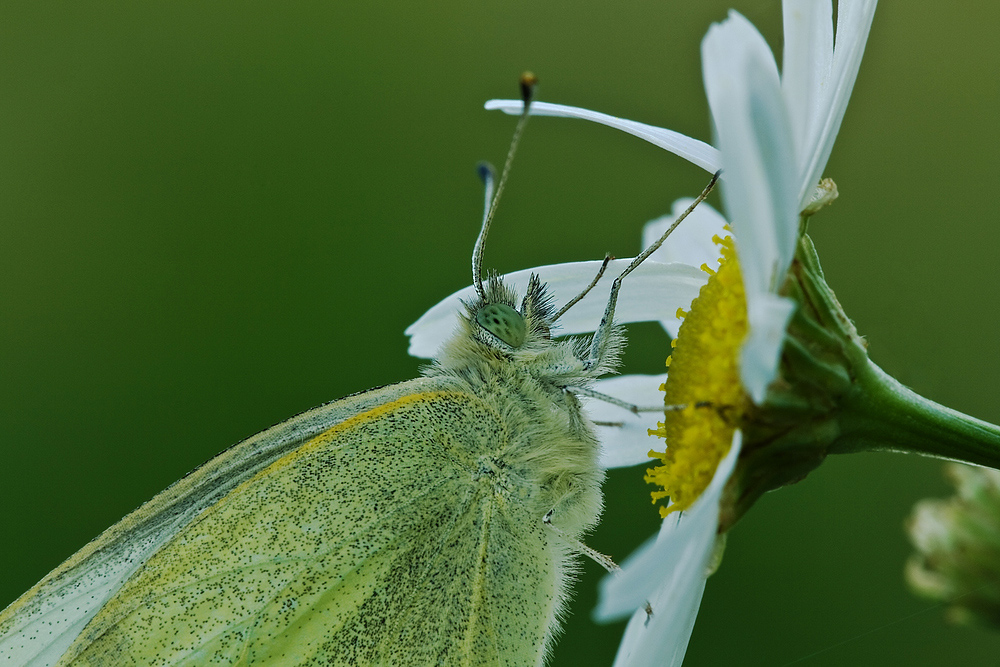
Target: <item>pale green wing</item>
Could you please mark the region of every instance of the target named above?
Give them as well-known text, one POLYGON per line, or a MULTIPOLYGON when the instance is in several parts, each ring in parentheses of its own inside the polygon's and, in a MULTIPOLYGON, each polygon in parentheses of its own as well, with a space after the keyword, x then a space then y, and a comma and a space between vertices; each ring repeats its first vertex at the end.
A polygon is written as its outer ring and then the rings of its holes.
POLYGON ((153 554, 203 511, 236 487, 307 440, 354 415, 433 385, 431 381, 424 378, 365 392, 315 408, 239 443, 186 476, 111 527, 48 575, 43 580, 0 613, 0 665, 28 665, 40 667, 55 664, 81 631, 132 574, 153 554))
POLYGON ((498 412, 468 393, 435 391, 405 396, 341 422, 242 483, 176 534, 133 575, 84 630, 59 664, 92 665, 320 664, 327 665, 539 665, 556 598, 553 550, 535 506, 538 490, 502 458, 510 434, 498 412))

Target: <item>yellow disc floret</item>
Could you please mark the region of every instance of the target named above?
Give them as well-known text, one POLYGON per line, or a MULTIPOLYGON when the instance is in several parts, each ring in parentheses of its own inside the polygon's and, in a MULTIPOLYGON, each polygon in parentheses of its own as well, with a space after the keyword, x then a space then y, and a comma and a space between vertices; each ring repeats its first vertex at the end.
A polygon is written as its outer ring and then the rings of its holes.
POLYGON ((663 488, 652 493, 653 503, 669 497, 672 503, 667 507, 660 507, 661 516, 690 507, 711 481, 719 463, 729 450, 735 429, 747 400, 740 380, 739 351, 748 329, 743 283, 732 237, 712 238, 721 250, 720 267, 716 273, 706 266, 702 267, 710 276, 687 313, 677 312, 683 319, 671 356, 667 358, 668 377, 664 386, 666 406, 685 406, 679 410, 666 410, 664 421, 648 433, 667 439, 665 452, 650 451, 649 456, 660 460, 662 464, 647 470, 646 481, 663 488))

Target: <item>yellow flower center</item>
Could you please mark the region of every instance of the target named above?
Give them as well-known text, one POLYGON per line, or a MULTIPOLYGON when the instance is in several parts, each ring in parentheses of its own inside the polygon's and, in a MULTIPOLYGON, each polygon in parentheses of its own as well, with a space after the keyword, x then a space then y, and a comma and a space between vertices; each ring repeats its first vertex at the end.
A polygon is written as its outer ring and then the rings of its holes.
POLYGON ((663 488, 652 493, 653 504, 669 496, 670 506, 658 508, 662 517, 689 508, 711 482, 719 463, 729 450, 736 426, 745 409, 747 399, 740 380, 739 351, 748 329, 743 283, 732 237, 712 238, 721 249, 720 269, 715 273, 705 264, 701 268, 711 275, 686 314, 678 308, 678 317, 684 319, 673 343, 674 351, 667 359, 668 377, 661 389, 665 391, 665 405, 686 407, 679 410, 666 410, 664 421, 648 433, 667 439, 665 452, 649 451, 649 457, 660 459, 661 464, 646 471, 645 481, 663 488))

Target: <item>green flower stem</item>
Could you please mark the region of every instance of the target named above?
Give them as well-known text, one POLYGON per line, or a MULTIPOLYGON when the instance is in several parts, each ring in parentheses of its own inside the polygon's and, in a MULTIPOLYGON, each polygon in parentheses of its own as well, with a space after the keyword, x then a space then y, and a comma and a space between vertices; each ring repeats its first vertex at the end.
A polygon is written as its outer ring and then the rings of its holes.
POLYGON ((887 374, 869 359, 865 344, 826 281, 815 248, 808 235, 802 235, 792 270, 794 278, 786 286, 788 292, 800 305, 799 312, 789 325, 790 338, 800 337, 811 356, 788 354, 787 374, 798 379, 794 384, 799 394, 809 387, 823 387, 835 405, 835 417, 839 432, 829 444, 829 453, 849 453, 863 451, 894 451, 916 453, 1000 469, 1000 427, 974 418, 938 404, 915 393, 887 374), (825 367, 844 372, 849 380, 845 383, 829 382, 834 377, 825 367), (826 330, 821 336, 816 329, 826 330), (812 363, 804 363, 798 356, 812 363))
POLYGON ((1000 427, 964 414, 922 397, 901 384, 866 358, 865 363, 855 364, 855 384, 852 391, 842 398, 838 417, 841 433, 831 448, 831 452, 844 453, 863 451, 895 451, 916 453, 1000 469, 1000 427))
POLYGON ((737 468, 724 490, 720 512, 720 531, 728 530, 763 493, 801 480, 830 454, 869 451, 890 451, 920 454, 1000 469, 1000 427, 963 414, 919 396, 888 375, 868 359, 867 346, 826 281, 816 251, 808 235, 803 235, 780 294, 796 303, 797 308, 788 323, 778 376, 769 386, 764 402, 746 405, 738 424, 744 437, 737 468))

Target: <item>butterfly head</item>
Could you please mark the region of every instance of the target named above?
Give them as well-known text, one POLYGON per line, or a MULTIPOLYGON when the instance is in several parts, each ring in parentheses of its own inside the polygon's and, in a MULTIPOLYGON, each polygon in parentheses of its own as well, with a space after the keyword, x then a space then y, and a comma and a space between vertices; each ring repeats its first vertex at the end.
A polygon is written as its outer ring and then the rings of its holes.
POLYGON ((468 335, 486 347, 507 355, 543 344, 551 339, 551 325, 555 310, 552 305, 552 299, 536 275, 531 276, 526 293, 518 305, 518 294, 497 276, 492 275, 483 286, 483 295, 466 304, 465 320, 468 335))

